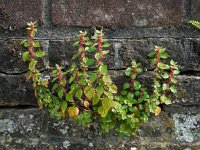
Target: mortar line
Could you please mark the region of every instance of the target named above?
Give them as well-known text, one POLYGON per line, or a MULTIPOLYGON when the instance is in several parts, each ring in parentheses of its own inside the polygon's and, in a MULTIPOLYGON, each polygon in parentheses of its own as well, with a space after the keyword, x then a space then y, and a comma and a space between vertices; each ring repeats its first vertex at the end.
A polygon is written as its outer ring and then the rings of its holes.
POLYGON ((51 10, 52 0, 43 0, 43 8, 42 17, 43 27, 48 27, 52 26, 51 17, 51 10))

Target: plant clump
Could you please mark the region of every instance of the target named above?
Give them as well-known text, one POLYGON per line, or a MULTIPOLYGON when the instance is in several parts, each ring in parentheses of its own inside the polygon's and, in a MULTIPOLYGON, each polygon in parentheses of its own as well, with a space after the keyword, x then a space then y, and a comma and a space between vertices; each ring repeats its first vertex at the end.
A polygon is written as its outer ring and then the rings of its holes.
POLYGON ((66 69, 62 66, 56 65, 54 69, 49 70, 50 79, 45 78, 38 68, 38 61, 45 56, 45 52, 39 49, 41 46, 39 42, 34 40, 36 30, 36 23, 30 22, 27 29, 29 37, 21 42, 21 44, 28 48, 23 54, 23 61, 27 63, 29 68, 26 74, 26 79, 32 81, 35 94, 40 109, 47 108, 50 114, 58 119, 71 118, 77 121, 82 125, 87 126, 92 122, 98 122, 104 131, 108 132, 110 129, 114 129, 117 133, 129 136, 135 133, 143 123, 147 122, 152 112, 157 116, 161 111, 160 105, 164 104, 168 105, 172 103, 171 98, 172 93, 176 93, 176 85, 177 81, 174 76, 179 73, 177 63, 172 60, 167 65, 162 61, 168 58, 168 55, 163 48, 155 46, 155 50, 147 55, 151 58, 151 63, 155 68, 153 73, 152 86, 150 89, 145 85, 141 83, 138 76, 144 72, 140 64, 133 60, 130 67, 125 70, 125 74, 127 78, 127 82, 124 83, 121 91, 119 93, 117 87, 113 82, 108 72, 108 67, 103 61, 103 60, 109 52, 110 43, 105 39, 102 30, 96 30, 94 36, 90 38, 88 37, 86 32, 81 31, 73 45, 78 51, 72 58, 73 63, 70 67, 66 69))

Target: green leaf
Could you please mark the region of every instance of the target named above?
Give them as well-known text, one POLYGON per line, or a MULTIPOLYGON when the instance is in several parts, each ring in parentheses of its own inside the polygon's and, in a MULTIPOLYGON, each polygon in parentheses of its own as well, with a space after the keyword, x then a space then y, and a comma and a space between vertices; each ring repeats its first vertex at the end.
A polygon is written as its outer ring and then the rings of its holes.
POLYGON ((102 51, 103 55, 105 55, 109 53, 109 50, 105 51, 102 51))
POLYGON ((154 65, 158 62, 157 61, 156 59, 151 59, 151 64, 154 65))
POLYGON ((107 113, 110 109, 111 108, 113 107, 113 103, 111 99, 107 97, 102 99, 102 104, 103 108, 107 113))
POLYGON ((176 75, 180 73, 180 71, 178 70, 174 70, 174 74, 176 74, 176 75))
POLYGON ((139 108, 138 106, 139 110, 143 110, 144 106, 141 104, 139 104, 139 108))
POLYGON ((130 101, 132 104, 136 104, 137 102, 137 100, 133 99, 130 101))
POLYGON ((170 56, 166 53, 162 53, 158 54, 159 59, 160 58, 164 58, 165 59, 169 57, 170 56))
POLYGON ((21 45, 25 43, 26 42, 28 41, 25 39, 21 41, 19 45, 21 45))
POLYGON ((58 72, 57 70, 53 70, 52 73, 56 75, 58 72))
POLYGON ((52 88, 52 90, 54 90, 58 88, 58 83, 55 83, 52 88))
POLYGON ((199 29, 200 29, 200 22, 192 20, 191 19, 188 23, 192 24, 194 26, 199 29))
POLYGON ((129 88, 130 86, 130 84, 128 83, 124 83, 123 88, 124 90, 129 88))
POLYGON ((106 47, 110 47, 111 44, 110 43, 107 43, 103 44, 103 47, 106 48, 106 47))
POLYGON ((24 47, 29 47, 30 46, 28 42, 26 42, 28 41, 24 42, 24 47))
POLYGON ((96 51, 96 47, 92 46, 86 49, 87 52, 92 52, 96 51))
POLYGON ((170 60, 170 64, 173 66, 177 65, 175 64, 177 63, 173 60, 170 60))
POLYGON ((129 66, 129 68, 127 68, 125 72, 126 76, 130 77, 132 74, 132 70, 129 66))
POLYGON ((106 39, 103 39, 103 42, 108 42, 110 40, 106 39))
POLYGON ((171 86, 170 88, 171 92, 176 93, 177 91, 177 90, 175 86, 171 86))
POLYGON ((134 84, 134 88, 135 90, 139 90, 141 88, 141 84, 137 81, 135 81, 134 84))
POLYGON ((72 60, 75 60, 79 55, 78 54, 74 54, 72 57, 72 60))
POLYGON ((58 95, 61 100, 63 96, 63 90, 61 90, 63 89, 59 90, 58 95))
POLYGON ((162 73, 162 77, 165 79, 169 78, 169 75, 166 71, 163 75, 162 73))
POLYGON ((81 89, 79 89, 76 93, 76 95, 75 96, 79 99, 81 99, 81 97, 83 93, 81 89))
POLYGON ((71 93, 67 93, 66 96, 66 100, 69 102, 74 102, 73 98, 73 94, 71 93))
POLYGON ((141 68, 136 68, 136 72, 139 73, 140 73, 144 70, 141 68))
POLYGON ((75 73, 73 73, 69 80, 70 85, 74 80, 75 78, 75 73))
POLYGON ((163 103, 167 105, 172 104, 170 98, 169 98, 164 95, 163 94, 160 98, 162 104, 163 103))
POLYGON ((129 111, 132 112, 134 111, 133 107, 129 107, 129 111))
POLYGON ((100 102, 100 98, 96 93, 93 98, 92 103, 94 105, 98 104, 99 100, 100 102))
POLYGON ((35 71, 35 67, 37 63, 37 61, 36 60, 32 60, 29 64, 29 68, 31 71, 35 71))
POLYGON ((165 64, 160 62, 159 64, 158 62, 158 67, 162 69, 169 69, 170 68, 169 65, 165 64))
POLYGON ((23 53, 22 58, 24 62, 28 61, 29 59, 29 52, 27 51, 23 53))
POLYGON ((121 91, 121 95, 126 96, 127 95, 127 91, 126 90, 122 90, 124 91, 121 91))
POLYGON ((134 91, 135 96, 139 96, 140 95, 140 91, 136 91, 135 93, 134 91))
POLYGON ((93 45, 93 42, 89 41, 87 42, 85 42, 86 47, 87 46, 89 46, 93 45))
POLYGON ((101 58, 100 54, 98 53, 95 54, 95 59, 98 60, 101 58))
POLYGON ((92 73, 89 79, 90 83, 91 83, 95 82, 98 76, 98 74, 97 73, 93 73, 93 75, 92 73))
POLYGON ((79 85, 86 85, 87 84, 85 80, 83 79, 79 79, 78 82, 79 85))
POLYGON ((36 57, 40 57, 38 58, 43 57, 45 56, 45 52, 41 50, 37 51, 36 52, 36 57))
POLYGON ((135 115, 140 116, 140 112, 141 113, 139 109, 137 108, 139 107, 134 106, 134 111, 135 115))
POLYGON ((131 63, 132 67, 137 67, 137 62, 134 60, 132 60, 131 63))
POLYGON ((62 79, 61 83, 64 87, 66 84, 66 79, 62 79))
POLYGON ((149 95, 147 91, 144 91, 143 93, 143 97, 142 97, 144 100, 145 102, 149 97, 149 95))
POLYGON ((100 117, 104 117, 102 118, 106 117, 107 113, 101 105, 98 109, 98 113, 102 116, 100 117))
POLYGON ((177 80, 175 78, 171 78, 171 82, 175 84, 177 83, 177 80))
POLYGON ((79 41, 75 41, 77 42, 74 42, 72 46, 75 47, 79 45, 79 41))
POLYGON ((86 61, 86 65, 89 66, 93 65, 95 61, 94 59, 90 59, 90 58, 86 61))
POLYGON ((114 94, 117 93, 117 86, 113 84, 112 83, 109 87, 109 91, 114 94))
POLYGON ((32 77, 33 74, 29 69, 26 74, 26 78, 28 79, 32 77))
POLYGON ((169 89, 169 85, 164 83, 162 89, 165 90, 169 89))
POLYGON ((53 78, 52 82, 54 82, 58 79, 57 78, 58 77, 53 78))
POLYGON ((70 88, 71 88, 71 91, 77 90, 79 87, 77 84, 72 84, 70 88))
POLYGON ((157 46, 155 46, 155 50, 158 49, 160 50, 160 53, 162 53, 166 51, 166 48, 157 46))
POLYGON ((103 81, 107 84, 111 84, 112 82, 112 81, 109 75, 104 75, 103 77, 103 81))
POLYGON ((90 38, 85 36, 84 39, 86 41, 90 40, 88 39, 90 38))
POLYGON ((104 89, 102 85, 99 85, 96 90, 97 90, 97 96, 100 98, 104 91, 104 89))
POLYGON ((133 99, 134 95, 133 93, 128 93, 127 96, 129 99, 133 99))
POLYGON ((62 118, 62 113, 58 112, 54 114, 57 120, 61 120, 62 118))
POLYGON ((106 74, 107 72, 107 66, 105 65, 103 65, 99 67, 99 71, 103 74, 106 74))
POLYGON ((136 73, 135 73, 131 75, 131 79, 134 79, 132 80, 136 79, 137 75, 136 73))
POLYGON ((33 44, 34 47, 36 48, 40 47, 40 42, 38 41, 34 41, 33 44))
POLYGON ((66 101, 62 101, 61 106, 61 110, 63 114, 65 113, 67 106, 67 102, 66 101))
POLYGON ((87 86, 84 90, 84 92, 86 96, 89 100, 92 99, 95 93, 95 89, 93 87, 87 86))
POLYGON ((148 57, 152 57, 155 56, 156 53, 154 52, 150 52, 148 55, 148 57))

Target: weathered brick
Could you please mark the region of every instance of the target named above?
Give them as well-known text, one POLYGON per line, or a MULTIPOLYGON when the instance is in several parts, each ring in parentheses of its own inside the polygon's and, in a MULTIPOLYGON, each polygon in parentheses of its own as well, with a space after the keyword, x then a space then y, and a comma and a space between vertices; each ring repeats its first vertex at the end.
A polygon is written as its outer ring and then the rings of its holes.
POLYGON ((72 47, 72 43, 71 41, 67 41, 61 40, 59 41, 50 41, 49 44, 49 58, 50 64, 51 66, 55 66, 55 64, 58 64, 63 66, 68 65, 72 64, 71 63, 71 59, 73 55, 75 52, 75 48, 72 47))
MULTIPOLYGON (((177 86, 177 93, 172 96, 172 99, 173 105, 188 106, 195 106, 199 107, 200 105, 200 97, 199 93, 200 89, 200 78, 195 76, 186 76, 180 75, 175 77, 178 79, 177 86)), ((123 71, 110 71, 109 73, 111 76, 114 82, 118 85, 119 89, 118 93, 120 90, 120 88, 123 83, 127 81, 127 78, 124 77, 124 75, 123 71)), ((140 78, 139 79, 146 87, 151 89, 152 81, 152 76, 153 78, 152 72, 147 72, 138 77, 140 78)), ((191 110, 190 112, 192 112, 191 110)))
MULTIPOLYGON (((13 39, 9 39, 7 40, 0 40, 0 71, 2 72, 9 73, 20 73, 25 72, 28 68, 28 64, 24 62, 23 63, 22 57, 22 53, 27 50, 26 48, 20 45, 21 40, 16 40, 18 39, 12 40, 13 39)), ((38 68, 42 69, 44 65, 43 60, 40 59, 38 64, 38 68)), ((42 49, 42 48, 43 47, 39 48, 42 49)))
POLYGON ((10 72, 14 73, 21 72, 25 71, 28 67, 25 64, 22 59, 22 53, 25 49, 21 46, 19 46, 20 41, 18 40, 2 40, 4 41, 0 41, 0 70, 4 72, 10 73, 10 72))
MULTIPOLYGON (((24 76, 8 75, 2 75, 1 73, 0 79, 0 83, 1 87, 0 92, 0 105, 3 106, 27 105, 33 105, 33 106, 37 105, 37 103, 34 97, 34 93, 31 84, 26 82, 25 78, 24 76)), ((199 93, 200 89, 200 80, 198 77, 192 76, 177 76, 178 82, 177 89, 178 93, 174 94, 172 100, 174 105, 193 106, 199 106, 200 102, 200 97, 199 93)), ((127 81, 127 79, 124 75, 124 71, 108 71, 111 76, 115 84, 117 84, 120 92, 120 90, 123 84, 123 83, 127 81)), ((151 82, 150 80, 152 76, 152 75, 147 73, 140 77, 141 82, 150 87, 151 82)))
POLYGON ((26 105, 33 106, 37 105, 37 103, 34 97, 34 92, 30 83, 26 81, 25 76, 21 75, 10 75, 0 74, 0 86, 1 84, 0 91, 0 106, 7 106, 26 105))
POLYGON ((200 21, 200 0, 191 0, 191 17, 193 20, 200 21))
POLYGON ((123 40, 118 42, 122 44, 120 51, 119 49, 119 57, 122 61, 123 66, 126 66, 134 59, 142 63, 142 65, 148 68, 151 68, 150 65, 147 55, 150 51, 154 50, 155 46, 159 46, 164 47, 166 48, 166 52, 169 54, 170 58, 177 62, 180 67, 181 70, 197 70, 199 67, 198 61, 200 60, 190 48, 191 41, 171 38, 149 38, 147 39, 125 40, 123 40), (192 59, 192 55, 194 57, 195 55, 196 59, 192 59))
POLYGON ((1 25, 0 30, 1 28, 5 29, 9 29, 12 30, 16 28, 20 28, 26 26, 26 22, 31 21, 38 21, 39 24, 43 23, 42 22, 42 14, 43 4, 42 0, 17 0, 13 1, 7 0, 0 0, 0 19, 1 25))
POLYGON ((102 150, 112 150, 110 149, 129 150, 134 148, 141 149, 146 149, 153 150, 157 149, 164 150, 180 150, 185 149, 189 147, 194 150, 197 150, 200 145, 199 140, 200 131, 198 125, 200 114, 184 114, 175 112, 170 118, 164 111, 157 117, 152 116, 148 122, 141 127, 136 136, 126 137, 118 136, 112 131, 108 133, 102 133, 100 126, 96 123, 91 124, 88 128, 79 125, 73 121, 69 120, 58 121, 54 119, 49 118, 45 112, 37 109, 0 109, 0 127, 0 148, 2 149, 6 147, 6 149, 23 149, 21 150, 30 149, 60 149, 79 150, 86 149, 91 150, 95 149, 102 150), (55 132, 50 131, 54 130, 55 132))
MULTIPOLYGON (((200 68, 199 63, 200 59, 198 55, 198 52, 193 51, 195 50, 190 50, 191 46, 191 41, 189 40, 182 40, 171 38, 149 38, 145 39, 140 39, 128 40, 124 39, 118 40, 120 39, 112 40, 111 38, 110 43, 112 44, 110 48, 110 53, 105 57, 104 61, 108 66, 111 69, 119 69, 126 68, 134 58, 136 61, 141 62, 144 67, 151 69, 151 68, 147 54, 154 49, 155 45, 159 46, 166 47, 167 51, 167 52, 173 60, 177 61, 179 66, 180 66, 181 70, 197 70, 200 68)), ((64 65, 65 64, 71 64, 71 60, 72 56, 77 50, 73 48, 72 47, 72 42, 70 41, 66 41, 62 40, 58 41, 54 40, 56 41, 50 41, 49 54, 50 63, 51 65, 60 64, 64 65)))
MULTIPOLYGON (((63 65, 63 66, 67 65, 68 66, 72 64, 72 60, 71 62, 72 57, 76 52, 77 54, 78 49, 72 46, 73 45, 73 41, 69 41, 61 40, 58 41, 56 40, 52 41, 50 41, 49 48, 49 61, 51 66, 55 66, 55 64, 63 65)), ((114 64, 114 50, 111 50, 109 54, 108 54, 104 60, 105 63, 108 64, 109 69, 110 68, 113 68, 114 64)), ((90 54, 88 56, 94 57, 94 55, 90 54)))
POLYGON ((192 47, 193 45, 192 49, 190 53, 191 53, 190 56, 190 60, 192 60, 192 65, 195 66, 196 70, 200 70, 200 39, 196 39, 191 41, 192 43, 192 47))
POLYGON ((199 77, 191 76, 178 76, 178 81, 177 90, 178 92, 173 96, 175 96, 174 103, 177 104, 192 106, 199 106, 200 104, 200 93, 199 95, 200 89, 200 79, 199 77))
POLYGON ((144 0, 140 1, 136 0, 100 0, 96 1, 92 0, 59 0, 53 1, 52 8, 52 21, 54 25, 61 26, 80 26, 85 27, 92 26, 115 27, 129 27, 133 26, 138 27, 149 27, 172 26, 180 26, 183 14, 183 0, 144 0))
POLYGON ((1 109, 0 112, 0 127, 1 125, 0 134, 0 148, 2 149, 3 146, 5 146, 7 150, 10 145, 11 147, 9 148, 14 149, 22 149, 20 150, 28 149, 32 149, 37 147, 40 142, 40 137, 44 136, 45 129, 47 125, 43 120, 43 118, 47 118, 43 116, 43 111, 38 111, 38 109, 1 109))

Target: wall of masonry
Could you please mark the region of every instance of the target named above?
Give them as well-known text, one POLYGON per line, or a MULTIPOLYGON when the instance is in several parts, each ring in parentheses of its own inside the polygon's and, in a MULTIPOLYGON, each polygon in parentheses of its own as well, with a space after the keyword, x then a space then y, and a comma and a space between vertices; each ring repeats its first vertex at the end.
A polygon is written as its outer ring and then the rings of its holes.
POLYGON ((29 149, 44 150, 64 149, 79 150, 97 149, 102 150, 120 149, 125 150, 152 150, 156 149, 171 150, 200 150, 200 34, 199 30, 188 25, 187 21, 191 19, 200 21, 200 0, 97 0, 14 0, 0 0, 0 149, 25 150, 29 149), (169 54, 180 65, 181 73, 177 77, 178 81, 178 93, 173 96, 173 104, 169 106, 164 106, 163 111, 159 117, 152 117, 148 123, 142 126, 137 135, 130 137, 120 137, 111 132, 107 134, 101 132, 100 128, 95 124, 87 128, 78 125, 70 120, 64 120, 59 122, 49 116, 45 110, 38 110, 31 83, 26 82, 24 75, 27 69, 25 64, 22 62, 21 55, 24 50, 19 44, 21 40, 27 37, 25 26, 27 21, 37 21, 39 26, 36 39, 42 42, 43 48, 48 55, 40 65, 42 71, 46 65, 54 66, 55 64, 68 65, 72 62, 70 60, 74 50, 71 46, 75 37, 81 30, 85 30, 92 36, 95 27, 103 27, 106 37, 108 37, 112 45, 109 56, 105 59, 105 63, 109 66, 110 72, 114 81, 117 84, 124 80, 122 71, 126 68, 131 59, 136 59, 151 70, 146 55, 156 45, 166 47, 169 54))

